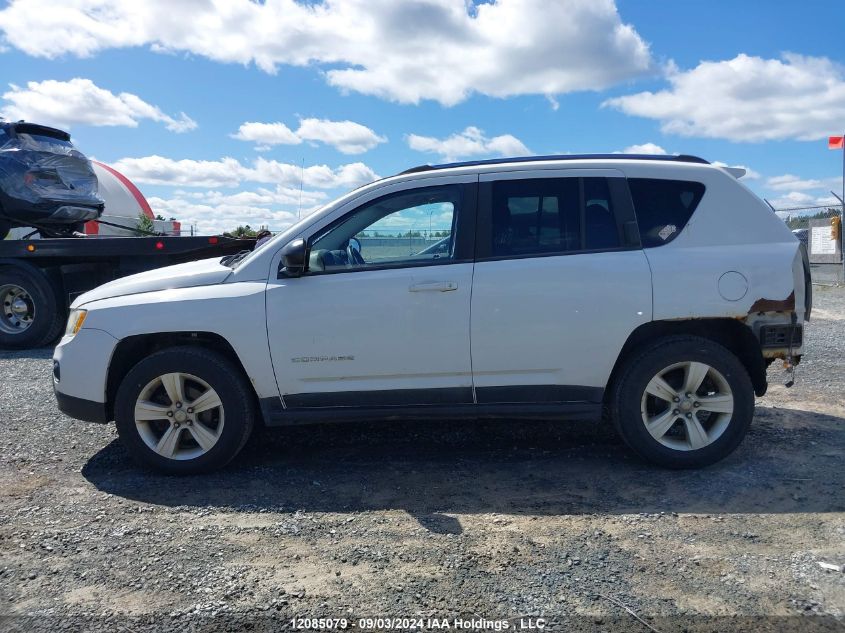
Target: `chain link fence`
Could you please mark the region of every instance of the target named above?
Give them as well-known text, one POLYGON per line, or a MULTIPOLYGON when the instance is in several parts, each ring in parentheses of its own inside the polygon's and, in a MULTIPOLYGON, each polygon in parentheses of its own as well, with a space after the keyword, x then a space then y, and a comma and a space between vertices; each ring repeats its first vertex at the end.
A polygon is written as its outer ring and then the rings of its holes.
POLYGON ((807 247, 810 254, 810 264, 813 283, 821 285, 837 285, 845 283, 845 272, 840 256, 835 257, 839 261, 833 261, 831 256, 814 258, 811 243, 811 234, 812 226, 819 228, 819 224, 834 218, 841 218, 843 213, 842 205, 829 204, 820 206, 777 208, 773 207, 778 216, 782 218, 800 241, 807 247))
POLYGON ((773 207, 775 211, 787 224, 792 229, 803 229, 808 228, 810 219, 817 219, 828 218, 838 216, 842 213, 841 205, 828 205, 801 207, 795 207, 781 208, 773 207))

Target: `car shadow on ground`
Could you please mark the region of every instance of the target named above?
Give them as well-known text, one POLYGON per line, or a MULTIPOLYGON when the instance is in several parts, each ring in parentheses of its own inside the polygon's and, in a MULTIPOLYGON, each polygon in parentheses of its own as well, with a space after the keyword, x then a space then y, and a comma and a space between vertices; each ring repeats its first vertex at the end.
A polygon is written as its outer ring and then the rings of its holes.
POLYGON ((639 460, 604 427, 575 423, 531 422, 399 422, 300 427, 262 432, 229 468, 214 474, 186 477, 170 477, 148 473, 133 465, 117 440, 92 457, 81 473, 101 491, 132 500, 159 505, 216 508, 227 511, 334 512, 404 509, 432 532, 460 532, 460 524, 449 514, 484 513, 559 515, 677 512, 685 514, 845 512, 845 419, 804 411, 758 407, 754 425, 742 446, 723 462, 700 470, 674 471, 653 467, 639 460))

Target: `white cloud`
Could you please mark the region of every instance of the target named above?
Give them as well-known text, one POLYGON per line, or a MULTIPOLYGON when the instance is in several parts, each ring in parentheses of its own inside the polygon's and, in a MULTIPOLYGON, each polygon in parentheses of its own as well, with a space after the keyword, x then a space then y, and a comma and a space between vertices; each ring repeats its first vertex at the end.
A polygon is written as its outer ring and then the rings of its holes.
POLYGON ((80 124, 95 126, 120 126, 137 127, 140 120, 147 119, 165 124, 168 129, 175 132, 183 132, 195 129, 198 124, 184 113, 172 118, 159 108, 146 102, 136 95, 127 92, 115 94, 96 85, 89 79, 75 78, 68 81, 47 80, 40 82, 28 82, 25 88, 10 83, 11 89, 2 95, 5 103, 0 106, 0 115, 11 120, 21 119, 64 127, 80 124))
POLYGON ((298 187, 302 181, 303 186, 325 189, 349 188, 370 182, 378 178, 377 174, 365 164, 359 162, 347 164, 333 169, 324 164, 305 167, 262 158, 258 158, 251 167, 242 164, 237 159, 226 157, 216 161, 186 159, 176 160, 156 155, 137 158, 123 158, 113 163, 113 167, 132 180, 143 184, 187 186, 192 187, 236 187, 245 181, 298 187))
POLYGON ((280 122, 269 123, 257 122, 245 122, 239 127, 238 132, 230 136, 236 139, 245 141, 249 141, 257 143, 259 149, 265 149, 270 146, 279 144, 294 145, 301 143, 302 139, 285 125, 280 122))
POLYGON ((296 145, 304 141, 319 142, 329 145, 346 154, 357 154, 365 152, 379 144, 387 141, 386 137, 380 136, 367 126, 348 120, 340 121, 312 118, 301 119, 299 127, 295 132, 280 122, 269 123, 255 122, 246 122, 241 125, 237 133, 232 135, 233 138, 257 143, 256 149, 263 150, 278 144, 296 145))
POLYGON ((407 141, 410 148, 418 151, 438 154, 443 160, 450 161, 476 156, 492 155, 501 156, 513 156, 530 155, 530 151, 521 141, 512 135, 508 134, 487 138, 479 128, 471 126, 460 132, 443 139, 412 134, 407 135, 407 141))
POLYGON ((650 142, 643 144, 637 144, 629 146, 623 149, 621 153, 630 154, 666 155, 668 152, 660 146, 650 142))
POLYGON ((606 100, 603 105, 616 108, 628 114, 659 120, 664 133, 742 141, 758 141, 787 139, 818 140, 839 129, 845 119, 845 72, 841 66, 827 58, 785 54, 782 59, 767 59, 741 54, 731 60, 702 62, 689 71, 670 70, 668 77, 671 88, 657 92, 645 92, 606 100))
POLYGON ((220 204, 195 201, 179 197, 170 198, 150 197, 148 201, 155 213, 168 217, 174 217, 182 223, 182 231, 188 231, 190 226, 195 226, 200 234, 216 234, 232 230, 241 225, 249 225, 255 228, 266 226, 273 230, 283 230, 295 222, 297 217, 296 210, 278 210, 263 206, 243 204, 220 204))
POLYGON ((34 56, 53 58, 68 54, 85 57, 107 49, 144 46, 160 52, 183 51, 224 63, 255 64, 265 72, 275 72, 279 65, 315 65, 324 69, 328 82, 337 87, 405 103, 433 100, 451 106, 476 93, 499 97, 528 94, 557 95, 574 91, 597 90, 653 71, 649 48, 632 26, 622 23, 614 0, 500 0, 490 3, 473 3, 468 0, 418 0, 410 3, 391 0, 327 0, 317 3, 289 0, 206 2, 174 2, 166 0, 70 0, 57 7, 54 0, 12 0, 0 14, 4 43, 34 56))
POLYGON ((244 173, 244 179, 256 182, 297 185, 302 181, 304 185, 327 189, 355 187, 375 180, 379 177, 371 168, 360 162, 347 164, 333 169, 325 165, 316 165, 305 167, 262 158, 257 158, 252 169, 246 169, 244 173))
POLYGON ((227 157, 216 161, 211 161, 187 159, 175 160, 156 155, 137 158, 121 158, 110 165, 133 181, 143 184, 166 185, 177 185, 197 187, 236 187, 244 180, 244 167, 236 159, 227 157))
POLYGON ((386 142, 386 138, 377 134, 370 128, 355 122, 347 120, 341 121, 334 121, 312 118, 306 118, 301 121, 296 135, 305 140, 321 142, 333 146, 341 152, 347 154, 358 154, 368 151, 380 143, 386 142))
POLYGON ((155 212, 168 217, 175 217, 183 223, 183 230, 187 230, 190 225, 195 225, 201 234, 212 234, 232 230, 238 226, 248 224, 254 228, 266 226, 275 231, 283 230, 295 222, 298 217, 303 217, 321 206, 327 198, 326 192, 304 190, 300 193, 299 189, 278 186, 274 189, 261 188, 251 191, 242 191, 232 194, 216 191, 198 192, 179 190, 173 192, 172 197, 149 197, 148 201, 155 212))
POLYGON ((822 179, 804 178, 791 174, 782 175, 768 178, 765 184, 767 189, 776 192, 776 197, 769 201, 777 208, 813 207, 828 205, 841 205, 829 190, 838 190, 841 185, 841 180, 835 177, 822 179))
POLYGON ((262 188, 252 191, 242 191, 232 194, 227 194, 216 190, 205 192, 195 192, 192 197, 217 205, 267 205, 271 204, 288 205, 296 205, 301 204, 309 207, 327 199, 327 194, 323 191, 314 191, 278 185, 274 190, 262 188))
POLYGON ((803 179, 797 176, 790 174, 783 175, 769 178, 766 182, 766 186, 775 191, 796 191, 823 190, 827 191, 841 185, 841 180, 837 178, 819 179, 803 179))
POLYGON ((825 195, 812 195, 802 191, 791 191, 773 199, 768 199, 769 203, 776 209, 805 208, 824 206, 828 205, 841 206, 837 199, 829 194, 825 195))

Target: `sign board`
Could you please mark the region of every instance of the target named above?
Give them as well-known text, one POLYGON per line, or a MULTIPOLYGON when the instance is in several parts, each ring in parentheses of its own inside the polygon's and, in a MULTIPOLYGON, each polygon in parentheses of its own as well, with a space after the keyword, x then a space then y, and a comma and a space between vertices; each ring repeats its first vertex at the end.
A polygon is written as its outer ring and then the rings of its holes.
POLYGON ((830 219, 814 219, 810 221, 808 240, 810 263, 838 263, 842 261, 841 240, 833 239, 831 231, 830 219))
POLYGON ((836 255, 836 242, 832 239, 830 226, 811 227, 810 245, 811 253, 822 255, 836 255))

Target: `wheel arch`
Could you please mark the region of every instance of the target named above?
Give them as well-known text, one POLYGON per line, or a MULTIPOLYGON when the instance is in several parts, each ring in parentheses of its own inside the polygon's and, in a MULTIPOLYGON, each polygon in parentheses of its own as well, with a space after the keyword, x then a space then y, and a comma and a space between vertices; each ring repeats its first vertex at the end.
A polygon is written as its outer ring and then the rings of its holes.
POLYGON ((119 387, 127 373, 140 361, 151 354, 164 349, 180 346, 194 346, 217 352, 232 362, 250 384, 257 403, 258 396, 241 360, 230 343, 221 335, 211 332, 178 331, 176 332, 163 332, 135 335, 121 339, 114 349, 107 374, 106 395, 107 412, 110 419, 114 419, 115 398, 119 387))
POLYGON ((760 349, 759 342, 750 328, 740 320, 725 318, 695 319, 652 321, 639 326, 630 334, 623 347, 612 370, 605 393, 605 400, 609 397, 626 363, 636 352, 658 340, 673 336, 698 336, 722 345, 736 356, 747 370, 756 394, 759 398, 766 393, 767 387, 766 371, 767 365, 760 349))

